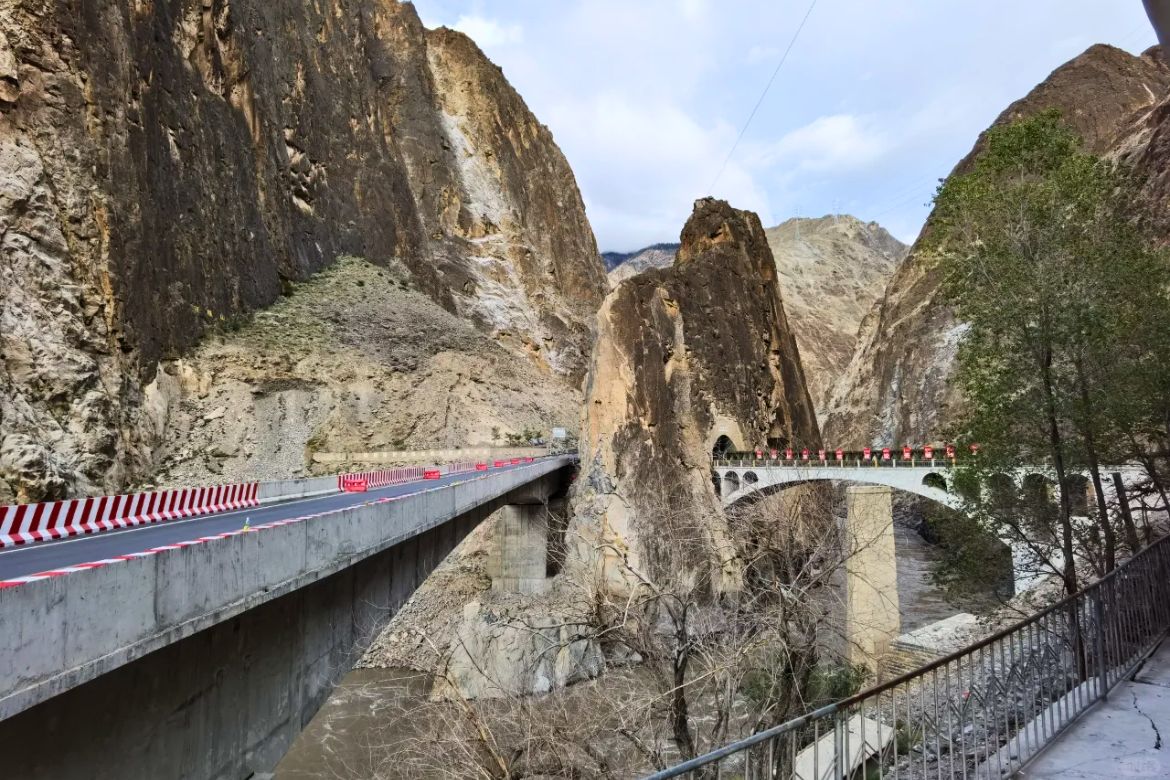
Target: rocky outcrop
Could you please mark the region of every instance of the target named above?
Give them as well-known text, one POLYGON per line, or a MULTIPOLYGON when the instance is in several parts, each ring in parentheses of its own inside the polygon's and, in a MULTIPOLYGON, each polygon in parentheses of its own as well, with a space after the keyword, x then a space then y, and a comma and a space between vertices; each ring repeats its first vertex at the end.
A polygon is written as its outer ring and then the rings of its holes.
MULTIPOLYGON (((847 214, 815 218, 794 218, 764 231, 775 261, 786 313, 799 347, 806 380, 821 421, 830 390, 852 357, 861 320, 881 294, 893 271, 905 256, 908 248, 875 222, 865 223, 847 214)), ((678 244, 658 244, 628 255, 604 254, 607 264, 613 259, 621 261, 607 273, 611 289, 627 278, 653 268, 665 268, 672 265, 678 244)))
POLYGON ((642 272, 618 285, 605 300, 598 315, 598 336, 588 382, 581 436, 583 477, 575 499, 569 537, 581 541, 580 556, 620 588, 623 568, 634 568, 649 578, 665 582, 693 574, 717 592, 738 587, 735 551, 710 478, 710 456, 722 437, 734 447, 818 445, 819 433, 794 337, 785 314, 774 261, 758 217, 713 199, 702 199, 687 222, 673 267, 642 272))
MULTIPOLYGON (((825 436, 835 444, 847 446, 918 444, 940 437, 957 414, 959 401, 949 381, 963 327, 939 298, 939 280, 931 253, 931 225, 929 220, 906 261, 898 267, 880 299, 861 324, 857 348, 845 372, 832 391, 824 427, 825 436)), ((1154 50, 1137 58, 1116 48, 1098 45, 1053 72, 1046 80, 1000 115, 997 125, 1053 108, 1060 109, 1066 122, 1082 136, 1087 150, 1103 155, 1122 156, 1134 163, 1145 177, 1151 197, 1165 197, 1170 145, 1162 143, 1170 131, 1165 119, 1170 110, 1160 104, 1170 87, 1170 70, 1154 50)), ((952 175, 967 170, 982 148, 982 135, 972 152, 957 165, 952 175)))
POLYGON ((533 362, 522 360, 467 320, 445 310, 414 286, 411 274, 395 260, 381 267, 359 258, 344 257, 309 280, 292 286, 288 295, 238 326, 211 334, 181 359, 163 361, 154 387, 165 418, 153 481, 157 484, 186 485, 234 479, 282 479, 309 473, 309 461, 315 452, 371 452, 465 446, 470 442, 502 444, 506 434, 571 425, 579 414, 580 400, 562 382, 552 381, 533 362))
POLYGON ((582 422, 582 473, 571 493, 568 521, 550 523, 552 558, 564 560, 542 593, 522 595, 492 590, 486 561, 498 530, 495 517, 476 530, 416 593, 361 660, 364 666, 407 666, 436 674, 433 696, 486 696, 538 693, 596 675, 607 667, 638 662, 637 654, 599 625, 598 604, 644 577, 665 588, 692 588, 699 599, 736 590, 743 584, 739 542, 721 508, 709 474, 714 446, 818 446, 819 434, 797 347, 784 311, 774 262, 758 217, 713 199, 697 201, 672 267, 637 274, 616 286, 601 306, 582 422))
POLYGON ((316 3, 209 0, 129 4, 104 0, 64 3, 15 0, 0 8, 0 490, 0 501, 37 499, 118 488, 151 468, 167 421, 160 394, 158 363, 189 351, 208 331, 273 302, 292 281, 305 279, 349 253, 383 267, 395 259, 411 270, 412 284, 443 308, 473 322, 511 352, 526 354, 540 372, 571 388, 585 372, 591 317, 604 291, 603 271, 571 172, 547 131, 471 41, 453 31, 424 31, 411 4, 388 0, 316 3))

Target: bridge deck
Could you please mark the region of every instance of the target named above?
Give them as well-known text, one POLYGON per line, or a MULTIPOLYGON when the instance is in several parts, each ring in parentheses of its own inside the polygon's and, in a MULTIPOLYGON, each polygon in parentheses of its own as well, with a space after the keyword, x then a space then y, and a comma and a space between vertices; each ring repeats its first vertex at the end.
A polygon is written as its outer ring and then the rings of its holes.
MULTIPOLYGON (((247 522, 254 526, 303 516, 355 507, 380 498, 404 496, 482 476, 482 471, 443 476, 440 480, 421 480, 372 489, 364 493, 340 493, 212 514, 45 542, 0 550, 0 580, 9 580, 42 572, 131 554, 239 529, 247 522)), ((493 474, 523 467, 511 465, 492 469, 493 474)))

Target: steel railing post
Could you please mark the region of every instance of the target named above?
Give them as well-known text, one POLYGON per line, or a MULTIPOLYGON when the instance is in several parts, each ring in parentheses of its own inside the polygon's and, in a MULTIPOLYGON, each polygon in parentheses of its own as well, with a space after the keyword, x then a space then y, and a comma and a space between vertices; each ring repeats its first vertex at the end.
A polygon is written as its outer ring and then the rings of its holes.
POLYGON ((1098 700, 1105 700, 1107 696, 1107 686, 1108 676, 1105 654, 1105 638, 1104 611, 1102 601, 1103 586, 1099 584, 1096 589, 1094 603, 1094 608, 1096 628, 1096 650, 1098 661, 1098 681, 1099 691, 1098 700))
POLYGON ((836 780, 845 780, 848 773, 846 767, 847 761, 845 755, 845 743, 844 726, 840 710, 834 714, 834 765, 832 777, 836 780))

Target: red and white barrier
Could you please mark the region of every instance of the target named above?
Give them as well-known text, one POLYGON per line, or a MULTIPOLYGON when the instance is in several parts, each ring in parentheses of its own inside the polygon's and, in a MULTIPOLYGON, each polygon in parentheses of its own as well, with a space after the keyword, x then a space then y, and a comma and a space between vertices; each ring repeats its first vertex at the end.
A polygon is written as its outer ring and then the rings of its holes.
POLYGON ((413 481, 423 478, 424 466, 413 466, 366 472, 355 472, 338 475, 338 490, 346 490, 347 481, 365 480, 368 488, 374 488, 413 481))
POLYGON ((125 495, 94 497, 0 507, 0 547, 6 547, 153 523, 211 513, 258 506, 258 483, 253 482, 200 488, 189 488, 125 495))
MULTIPOLYGON (((259 483, 251 482, 198 488, 186 488, 134 494, 95 497, 31 504, 0 506, 0 548, 136 526, 168 520, 259 506, 259 483)), ((337 476, 337 490, 344 492, 355 492, 426 479, 436 479, 445 476, 486 470, 487 463, 468 461, 436 466, 411 466, 368 472, 341 474, 337 476)), ((495 461, 496 468, 508 465, 509 461, 495 461)), ((533 459, 511 459, 512 464, 533 459)))

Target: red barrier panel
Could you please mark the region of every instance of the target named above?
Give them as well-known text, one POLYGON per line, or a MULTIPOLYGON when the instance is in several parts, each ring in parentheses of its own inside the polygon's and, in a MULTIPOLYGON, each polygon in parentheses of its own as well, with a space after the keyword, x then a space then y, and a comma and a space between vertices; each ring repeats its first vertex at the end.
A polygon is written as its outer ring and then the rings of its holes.
POLYGON ((367 492, 368 488, 368 479, 363 477, 347 477, 342 478, 342 490, 345 492, 367 492))
POLYGON ((429 468, 424 470, 423 478, 427 480, 436 480, 441 478, 441 473, 440 469, 436 468, 429 468))
POLYGON ((487 463, 476 463, 476 471, 485 471, 489 468, 487 463))
POLYGON ((495 460, 493 464, 495 468, 499 468, 508 465, 506 461, 500 460, 495 460))
POLYGON ((511 465, 518 465, 522 462, 520 458, 514 458, 512 459, 511 460, 511 465))
POLYGON ((187 488, 126 495, 94 497, 0 507, 0 547, 5 547, 129 527, 174 519, 258 506, 258 483, 239 483, 199 488, 187 488))

